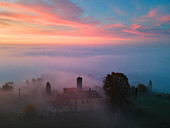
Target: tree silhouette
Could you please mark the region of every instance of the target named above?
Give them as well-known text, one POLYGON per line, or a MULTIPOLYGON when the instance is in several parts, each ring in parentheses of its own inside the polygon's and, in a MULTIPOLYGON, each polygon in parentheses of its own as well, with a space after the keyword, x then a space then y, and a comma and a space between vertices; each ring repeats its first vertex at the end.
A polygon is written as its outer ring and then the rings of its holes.
POLYGON ((110 105, 117 106, 121 106, 128 103, 129 91, 130 86, 128 80, 128 78, 122 73, 118 73, 112 72, 112 73, 107 75, 104 80, 104 84, 103 88, 108 99, 108 101, 112 104, 110 105))
POLYGON ((4 83, 6 84, 2 86, 2 90, 6 91, 10 91, 13 90, 13 86, 12 86, 7 83, 4 83))
POLYGON ((26 79, 25 85, 28 86, 30 85, 30 82, 27 80, 26 79))
POLYGON ((138 84, 137 89, 138 87, 138 92, 143 95, 145 95, 147 93, 147 89, 145 85, 143 84, 138 84))

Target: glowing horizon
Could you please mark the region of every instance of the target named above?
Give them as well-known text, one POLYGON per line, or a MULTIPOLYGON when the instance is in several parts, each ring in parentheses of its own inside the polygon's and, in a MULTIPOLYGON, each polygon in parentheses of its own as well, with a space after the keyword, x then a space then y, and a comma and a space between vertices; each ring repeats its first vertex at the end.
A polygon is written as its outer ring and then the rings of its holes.
POLYGON ((170 15, 168 6, 170 2, 166 1, 163 2, 160 0, 156 2, 151 1, 150 3, 145 1, 132 2, 128 1, 116 1, 114 2, 110 0, 97 2, 96 0, 92 2, 88 0, 87 1, 67 0, 12 0, 9 2, 3 1, 5 0, 0 0, 0 44, 89 44, 115 44, 113 45, 122 44, 131 44, 152 43, 156 42, 161 43, 169 43, 170 39, 169 37, 170 33, 170 15), (125 8, 124 3, 128 4, 125 8))

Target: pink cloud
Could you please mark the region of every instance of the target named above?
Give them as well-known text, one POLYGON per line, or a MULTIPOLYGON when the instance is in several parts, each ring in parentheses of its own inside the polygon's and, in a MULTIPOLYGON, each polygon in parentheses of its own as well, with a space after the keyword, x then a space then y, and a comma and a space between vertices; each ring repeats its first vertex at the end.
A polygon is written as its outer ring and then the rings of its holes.
POLYGON ((70 19, 75 18, 73 19, 78 18, 80 18, 83 12, 83 10, 79 7, 74 4, 69 0, 51 0, 51 3, 54 4, 55 8, 57 8, 57 10, 54 10, 59 14, 61 14, 59 15, 69 19, 70 17, 70 19))
POLYGON ((141 25, 137 24, 132 24, 131 27, 131 29, 137 29, 143 27, 141 25))
POLYGON ((112 24, 114 25, 110 25, 105 28, 111 28, 118 27, 122 27, 124 25, 120 24, 112 24))
POLYGON ((14 19, 18 21, 22 21, 31 23, 47 25, 64 25, 74 27, 86 27, 91 25, 92 24, 98 24, 99 22, 92 19, 93 18, 88 18, 88 20, 83 20, 85 19, 81 17, 82 12, 83 12, 81 8, 79 8, 72 3, 68 0, 62 0, 64 1, 58 0, 56 1, 52 0, 50 1, 54 3, 52 5, 44 4, 42 1, 38 0, 39 3, 38 4, 28 3, 30 4, 21 1, 21 2, 16 4, 14 3, 0 2, 0 6, 1 6, 12 9, 17 11, 18 9, 18 13, 11 14, 14 12, 9 13, 9 12, 4 15, 1 12, 1 18, 4 17, 8 18, 9 19, 14 19), (29 13, 33 14, 32 15, 32 17, 28 14, 29 13), (26 12, 28 13, 26 15, 25 11, 26 12), (57 9, 55 8, 58 7, 57 9))
POLYGON ((156 16, 157 10, 155 9, 154 9, 150 10, 150 12, 145 16, 149 17, 153 17, 156 16))
POLYGON ((170 13, 169 15, 165 15, 158 18, 164 22, 166 22, 170 21, 170 13))
MULTIPOLYGON (((148 13, 148 14, 140 16, 141 17, 136 18, 132 18, 132 21, 138 22, 138 24, 142 24, 146 23, 151 25, 151 27, 147 27, 149 28, 158 27, 163 24, 170 21, 170 15, 168 14, 162 14, 161 9, 159 8, 155 8, 157 9, 151 9, 148 13)), ((145 29, 147 29, 147 28, 146 26, 145 29)))
POLYGON ((132 18, 132 21, 145 22, 149 21, 153 19, 157 16, 157 9, 152 9, 145 15, 143 15, 137 18, 132 18))
POLYGON ((135 30, 122 30, 125 32, 136 35, 143 36, 153 36, 155 34, 151 33, 146 33, 135 30))
MULTIPOLYGON (((156 35, 152 32, 148 33, 139 31, 142 29, 149 29, 155 27, 154 25, 150 26, 143 26, 140 21, 146 21, 159 20, 161 22, 156 22, 157 27, 161 25, 160 23, 164 22, 169 21, 169 16, 160 16, 158 20, 156 10, 151 10, 147 15, 139 17, 136 22, 129 25, 122 24, 122 23, 115 20, 113 22, 112 18, 108 19, 113 24, 107 25, 97 20, 90 16, 83 17, 84 10, 79 7, 73 3, 69 0, 50 0, 49 5, 41 0, 35 0, 31 2, 29 1, 20 1, 16 3, 0 2, 0 7, 6 8, 7 12, 0 12, 0 25, 1 31, 0 29, 1 34, 12 35, 41 35, 46 36, 44 35, 56 36, 60 36, 79 37, 90 38, 109 39, 117 39, 121 40, 130 39, 134 39, 143 36, 147 37, 156 35)), ((117 13, 121 15, 128 15, 116 7, 115 7, 117 13)))

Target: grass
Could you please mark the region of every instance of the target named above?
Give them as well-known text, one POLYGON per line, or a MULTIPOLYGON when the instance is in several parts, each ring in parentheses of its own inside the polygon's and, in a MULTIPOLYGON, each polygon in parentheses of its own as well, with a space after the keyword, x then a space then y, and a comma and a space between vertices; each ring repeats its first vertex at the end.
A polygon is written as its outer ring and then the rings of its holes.
POLYGON ((140 111, 136 112, 135 111, 136 118, 138 118, 140 120, 144 119, 142 120, 147 123, 147 125, 154 128, 154 127, 157 128, 170 128, 170 102, 166 100, 158 98, 152 97, 153 98, 149 98, 145 97, 147 98, 140 98, 134 101, 135 105, 140 111))
POLYGON ((111 112, 106 111, 86 112, 76 113, 58 114, 57 116, 53 116, 51 117, 47 116, 40 118, 39 117, 29 118, 26 119, 21 117, 22 116, 15 112, 11 113, 0 114, 0 128, 170 128, 170 102, 163 99, 149 98, 140 98, 136 100, 134 100, 135 108, 137 108, 131 111, 117 111, 111 112))
POLYGON ((146 112, 148 113, 152 113, 157 116, 163 120, 163 119, 166 120, 170 120, 170 103, 169 101, 157 98, 142 98, 140 99, 139 99, 135 101, 135 105, 139 108, 140 108, 146 112))
POLYGON ((25 118, 27 119, 22 118, 18 115, 15 113, 8 114, 2 115, 0 117, 0 128, 37 128, 58 128, 56 127, 63 128, 93 128, 95 127, 102 128, 106 127, 103 125, 108 125, 104 123, 100 120, 102 116, 96 116, 96 113, 92 113, 86 112, 88 113, 79 113, 69 114, 65 114, 49 117, 37 118, 39 117, 31 118, 25 118))

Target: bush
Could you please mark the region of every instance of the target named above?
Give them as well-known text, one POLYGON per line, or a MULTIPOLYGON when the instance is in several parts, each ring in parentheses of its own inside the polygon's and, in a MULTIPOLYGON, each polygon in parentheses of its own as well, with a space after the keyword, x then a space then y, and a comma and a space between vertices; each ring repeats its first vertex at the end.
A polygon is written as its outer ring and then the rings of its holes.
POLYGON ((168 99, 166 100, 170 100, 170 94, 168 94, 166 98, 168 99))
POLYGON ((34 105, 30 104, 28 105, 24 108, 23 115, 25 117, 31 117, 36 116, 36 109, 34 105))

